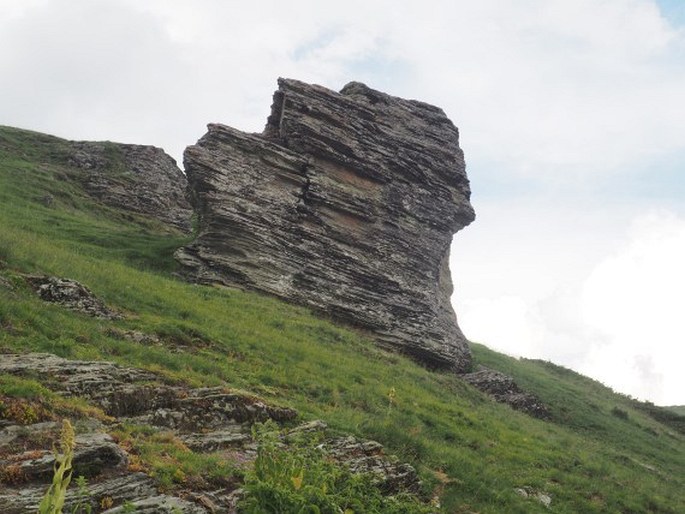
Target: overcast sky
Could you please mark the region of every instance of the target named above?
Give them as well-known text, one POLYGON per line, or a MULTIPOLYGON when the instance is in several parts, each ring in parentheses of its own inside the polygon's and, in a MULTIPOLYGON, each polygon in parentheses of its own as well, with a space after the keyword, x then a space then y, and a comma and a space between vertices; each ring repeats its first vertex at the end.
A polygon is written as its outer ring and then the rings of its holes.
POLYGON ((180 162, 183 149, 204 134, 207 122, 220 122, 248 131, 262 131, 278 76, 295 78, 337 89, 353 79, 398 96, 423 100, 442 107, 460 129, 478 219, 454 237, 452 267, 456 288, 454 302, 460 323, 468 338, 509 354, 551 360, 594 377, 618 391, 661 404, 685 404, 685 270, 685 0, 528 0, 362 1, 98 0, 0 0, 0 123, 41 131, 72 139, 104 139, 161 146, 180 162))

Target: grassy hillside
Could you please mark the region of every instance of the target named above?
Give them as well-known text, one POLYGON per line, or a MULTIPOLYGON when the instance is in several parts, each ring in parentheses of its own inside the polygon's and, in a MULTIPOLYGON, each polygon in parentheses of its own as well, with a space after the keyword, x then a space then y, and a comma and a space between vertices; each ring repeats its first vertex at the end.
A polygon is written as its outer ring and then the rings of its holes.
MULTIPOLYGON (((510 358, 473 344, 475 361, 512 375, 523 388, 538 395, 551 408, 552 422, 533 419, 494 402, 450 374, 429 372, 405 358, 378 350, 364 336, 314 317, 307 310, 252 293, 187 284, 174 278, 173 252, 185 239, 148 221, 96 204, 79 188, 79 171, 68 167, 64 142, 56 138, 0 127, 0 280, 0 348, 0 352, 44 351, 71 358, 105 359, 146 368, 191 385, 221 385, 251 391, 270 401, 297 409, 304 419, 324 419, 332 428, 377 440, 417 467, 424 481, 426 494, 440 494, 444 512, 514 513, 685 512, 685 437, 680 429, 683 417, 660 416, 665 410, 640 404, 569 370, 544 362, 510 358), (40 301, 22 278, 21 273, 42 273, 72 278, 87 285, 110 306, 126 314, 125 320, 106 321, 89 318, 40 301), (141 345, 118 337, 117 332, 133 329, 157 335, 164 344, 141 345), (516 487, 543 492, 553 498, 550 509, 516 493, 516 487)), ((0 397, 29 394, 14 381, 0 376, 0 397)))
POLYGON ((682 416, 685 416, 685 406, 670 406, 666 408, 682 416))

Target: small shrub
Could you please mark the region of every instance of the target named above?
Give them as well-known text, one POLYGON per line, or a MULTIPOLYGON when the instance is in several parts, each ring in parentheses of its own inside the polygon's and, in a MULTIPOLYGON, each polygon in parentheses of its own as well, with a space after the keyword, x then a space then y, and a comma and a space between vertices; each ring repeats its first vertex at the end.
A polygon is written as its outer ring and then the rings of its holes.
POLYGON ((254 434, 258 442, 258 453, 253 470, 246 474, 244 487, 245 495, 241 505, 241 511, 250 514, 277 512, 283 514, 308 513, 331 514, 374 513, 407 514, 431 512, 429 508, 421 503, 412 495, 402 494, 391 497, 383 496, 374 483, 374 477, 369 474, 353 473, 331 459, 317 445, 319 441, 316 436, 302 436, 286 445, 281 442, 281 435, 272 422, 256 427, 254 434))
POLYGON ((25 481, 26 478, 24 473, 23 473, 19 464, 11 464, 3 466, 0 470, 0 483, 13 484, 19 484, 25 481))
POLYGON ((611 414, 616 417, 624 420, 628 420, 629 416, 627 412, 624 410, 617 407, 613 407, 611 411, 611 414))
POLYGON ((9 420, 21 425, 28 425, 50 419, 50 415, 44 407, 37 402, 18 398, 0 397, 0 418, 9 420))

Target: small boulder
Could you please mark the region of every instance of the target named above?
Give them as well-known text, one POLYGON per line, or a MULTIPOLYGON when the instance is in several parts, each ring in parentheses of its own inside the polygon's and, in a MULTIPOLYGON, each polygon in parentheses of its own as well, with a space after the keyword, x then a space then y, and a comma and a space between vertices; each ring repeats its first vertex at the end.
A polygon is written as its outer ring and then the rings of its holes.
POLYGON ((86 314, 93 317, 104 319, 122 319, 121 315, 106 307, 104 303, 99 299, 85 286, 74 280, 42 275, 29 275, 24 277, 44 301, 59 304, 69 309, 86 314))
POLYGON ((487 394, 497 401, 509 405, 516 410, 521 411, 533 417, 541 419, 549 419, 549 412, 546 406, 534 395, 521 390, 512 377, 498 371, 482 367, 478 371, 462 375, 461 378, 468 383, 483 392, 487 394))

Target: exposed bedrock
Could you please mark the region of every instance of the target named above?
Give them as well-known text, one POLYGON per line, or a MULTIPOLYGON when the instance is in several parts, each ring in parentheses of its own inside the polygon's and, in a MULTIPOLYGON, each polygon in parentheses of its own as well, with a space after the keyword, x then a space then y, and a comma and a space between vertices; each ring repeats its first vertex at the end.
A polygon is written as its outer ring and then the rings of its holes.
POLYGON ((251 135, 220 124, 210 124, 208 133, 185 151, 184 160, 191 199, 199 216, 199 232, 196 240, 176 253, 187 277, 202 283, 216 283, 264 292, 316 309, 347 323, 371 331, 380 345, 405 353, 429 366, 463 371, 470 365, 470 353, 451 306, 452 285, 448 263, 452 235, 475 219, 457 129, 441 109, 418 101, 395 98, 353 81, 338 92, 293 80, 280 79, 264 133, 251 135))
POLYGON ((185 196, 186 182, 185 176, 177 166, 175 160, 165 153, 162 149, 150 146, 103 142, 70 142, 71 151, 68 161, 69 165, 84 170, 84 186, 89 195, 102 202, 113 207, 155 219, 166 225, 186 233, 191 232, 191 221, 192 209, 185 196))

